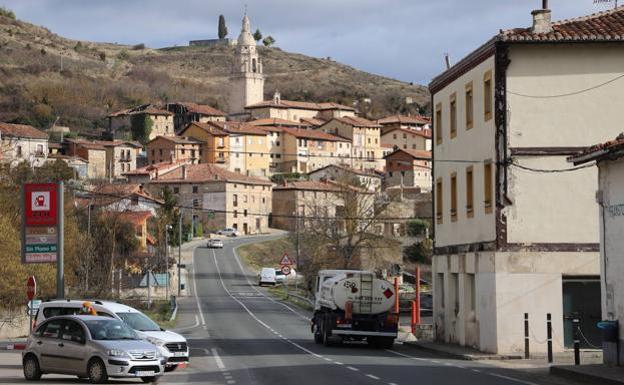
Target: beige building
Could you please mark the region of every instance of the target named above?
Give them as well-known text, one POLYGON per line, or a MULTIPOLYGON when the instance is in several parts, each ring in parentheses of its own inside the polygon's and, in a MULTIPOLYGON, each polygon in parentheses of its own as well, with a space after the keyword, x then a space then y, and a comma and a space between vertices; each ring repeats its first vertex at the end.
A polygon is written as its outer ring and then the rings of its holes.
POLYGON ((124 173, 130 172, 136 169, 137 159, 137 155, 143 146, 136 142, 119 140, 109 141, 89 141, 81 139, 66 139, 63 145, 65 155, 72 156, 77 156, 88 161, 87 178, 92 179, 102 179, 106 178, 110 180, 122 178, 124 173))
POLYGON ((150 140, 158 136, 171 136, 175 135, 174 126, 173 113, 150 104, 146 104, 123 110, 113 113, 108 116, 109 124, 109 132, 115 133, 119 130, 131 131, 132 125, 132 119, 149 119, 152 123, 149 139, 150 140))
POLYGON ((344 160, 348 160, 351 145, 349 141, 343 138, 320 131, 290 128, 283 128, 282 131, 283 144, 282 149, 282 161, 280 167, 281 172, 295 172, 306 173, 344 160))
POLYGON ((421 150, 401 149, 397 149, 384 157, 386 162, 384 184, 385 188, 394 186, 413 187, 418 187, 423 191, 430 192, 432 188, 431 157, 431 152, 421 150))
POLYGON ((230 150, 229 146, 230 140, 230 134, 222 129, 223 125, 220 121, 210 121, 205 123, 197 122, 190 123, 177 133, 183 135, 192 140, 203 142, 199 149, 199 164, 201 162, 221 165, 223 167, 228 168, 230 159, 230 150))
POLYGON ((382 134, 383 134, 390 130, 397 128, 419 131, 430 129, 431 119, 428 117, 417 115, 412 116, 410 115, 394 115, 386 117, 376 120, 382 127, 382 134))
POLYGON ((175 132, 180 135, 179 131, 186 127, 189 124, 194 122, 201 123, 205 123, 219 121, 225 121, 227 114, 219 110, 208 105, 199 104, 191 102, 175 102, 173 103, 167 103, 166 108, 168 111, 174 114, 174 122, 175 132))
POLYGON ((405 149, 421 151, 431 151, 431 129, 414 129, 397 127, 388 129, 382 128, 381 140, 382 146, 385 145, 390 146, 393 148, 405 149))
POLYGON ((331 102, 320 103, 293 101, 281 99, 279 92, 276 92, 272 100, 264 101, 248 105, 244 108, 251 114, 252 119, 263 119, 274 118, 292 121, 301 121, 310 124, 316 123, 320 120, 324 122, 335 117, 355 116, 355 108, 331 102), (306 121, 309 119, 314 119, 316 120, 306 121))
POLYGON ((86 172, 87 179, 105 179, 107 176, 107 151, 105 146, 101 144, 80 139, 66 139, 63 143, 64 153, 68 156, 76 156, 86 160, 88 162, 87 173, 86 172))
POLYGON ((181 136, 169 137, 158 136, 147 143, 146 148, 149 165, 164 162, 180 162, 192 164, 201 163, 204 155, 203 151, 205 143, 195 139, 181 136))
POLYGON ((264 84, 263 65, 256 48, 256 42, 253 37, 251 32, 249 18, 245 15, 242 22, 242 29, 238 39, 230 80, 229 112, 233 117, 246 115, 245 107, 260 102, 264 99, 264 84))
POLYGON ((46 162, 49 153, 48 144, 48 135, 45 133, 31 126, 27 125, 4 123, 0 122, 0 162, 6 162, 12 165, 16 165, 24 160, 33 167, 38 167, 42 165, 46 162))
POLYGON ((374 172, 370 172, 354 169, 342 164, 331 164, 308 173, 310 180, 317 181, 335 181, 339 183, 347 183, 358 186, 372 192, 377 192, 381 190, 382 176, 374 172))
POLYGON ((229 135, 229 152, 228 169, 234 172, 238 172, 249 176, 266 177, 270 176, 270 161, 269 142, 267 132, 255 126, 244 122, 229 121, 227 122, 213 122, 212 124, 218 127, 229 135))
MULTIPOLYGON (((597 206, 595 197, 597 174, 596 169, 582 169, 571 172, 556 171, 570 168, 565 158, 579 149, 622 131, 621 106, 624 102, 620 77, 624 66, 623 36, 620 23, 624 8, 552 24, 550 9, 533 11, 533 27, 503 31, 433 80, 430 87, 433 98, 433 143, 435 227, 435 244, 433 266, 435 335, 438 339, 496 353, 520 352, 524 349, 523 320, 526 312, 532 325, 543 325, 548 313, 553 319, 553 332, 565 346, 571 346, 572 339, 569 315, 580 311, 583 332, 592 334, 595 326, 594 304, 600 303, 600 268, 597 206)), ((531 339, 531 352, 543 352, 546 348, 546 329, 535 327, 531 339)), ((553 344, 556 351, 563 349, 559 344, 553 344)))
POLYGON ((380 136, 381 126, 375 122, 360 117, 350 116, 334 118, 318 128, 318 130, 347 139, 351 142, 351 146, 350 167, 362 170, 370 170, 372 169, 383 170, 385 163, 383 159, 383 153, 380 136))
POLYGON ((243 234, 260 234, 268 231, 268 219, 272 209, 271 195, 272 185, 270 181, 246 176, 238 173, 231 172, 213 164, 198 164, 194 165, 181 165, 169 171, 159 174, 157 178, 151 180, 145 187, 155 195, 159 195, 165 187, 169 187, 177 198, 180 205, 194 210, 184 210, 184 215, 188 218, 192 215, 195 223, 201 222, 205 231, 222 229, 228 227, 237 229, 243 234))

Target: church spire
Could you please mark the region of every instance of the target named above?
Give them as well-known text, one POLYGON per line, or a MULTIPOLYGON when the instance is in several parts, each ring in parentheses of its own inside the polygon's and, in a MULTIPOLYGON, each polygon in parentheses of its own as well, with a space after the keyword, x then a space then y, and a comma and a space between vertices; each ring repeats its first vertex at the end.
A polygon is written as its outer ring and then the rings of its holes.
POLYGON ((250 31, 251 30, 250 26, 250 22, 249 18, 246 13, 245 14, 242 21, 242 27, 241 32, 238 38, 238 45, 240 46, 241 45, 245 46, 254 45, 256 44, 250 31))

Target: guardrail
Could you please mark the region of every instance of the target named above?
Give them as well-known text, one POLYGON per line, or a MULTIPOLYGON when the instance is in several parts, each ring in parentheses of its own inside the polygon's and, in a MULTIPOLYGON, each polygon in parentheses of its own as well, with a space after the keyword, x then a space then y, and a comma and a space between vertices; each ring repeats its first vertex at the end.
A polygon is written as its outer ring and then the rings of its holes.
POLYGON ((308 298, 295 294, 290 293, 286 293, 286 297, 293 297, 302 301, 306 302, 312 306, 314 305, 314 302, 308 298))

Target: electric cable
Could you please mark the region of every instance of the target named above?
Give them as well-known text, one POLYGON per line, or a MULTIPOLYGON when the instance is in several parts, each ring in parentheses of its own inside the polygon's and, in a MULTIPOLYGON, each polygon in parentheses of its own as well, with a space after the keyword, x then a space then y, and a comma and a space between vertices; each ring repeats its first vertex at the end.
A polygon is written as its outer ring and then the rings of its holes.
POLYGON ((507 90, 506 92, 513 95, 527 98, 544 99, 558 98, 563 97, 567 97, 576 95, 588 92, 602 87, 612 83, 620 79, 624 78, 624 74, 620 74, 614 78, 594 86, 579 90, 566 93, 551 95, 529 95, 515 92, 507 90))

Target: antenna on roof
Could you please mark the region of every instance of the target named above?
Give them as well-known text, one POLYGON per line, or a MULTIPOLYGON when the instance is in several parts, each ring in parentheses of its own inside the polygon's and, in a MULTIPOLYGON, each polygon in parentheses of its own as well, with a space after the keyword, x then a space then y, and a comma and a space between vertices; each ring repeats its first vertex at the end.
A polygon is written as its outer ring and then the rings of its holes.
POLYGON ((451 65, 450 61, 450 57, 449 53, 445 53, 444 56, 445 63, 447 71, 449 68, 450 70, 451 65))
POLYGON ((614 8, 618 8, 618 0, 593 0, 594 4, 615 3, 614 4, 614 8))

